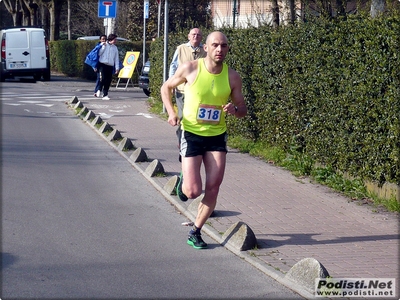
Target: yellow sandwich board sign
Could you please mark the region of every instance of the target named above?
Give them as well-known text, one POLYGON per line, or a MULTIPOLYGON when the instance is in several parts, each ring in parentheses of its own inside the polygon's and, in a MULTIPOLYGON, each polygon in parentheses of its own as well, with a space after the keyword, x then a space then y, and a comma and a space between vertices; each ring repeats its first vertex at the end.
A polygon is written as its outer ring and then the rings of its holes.
POLYGON ((123 78, 128 79, 126 83, 125 89, 126 89, 135 69, 138 60, 140 55, 140 52, 136 52, 128 51, 126 54, 123 62, 124 68, 119 71, 118 78, 117 89, 120 79, 123 78))

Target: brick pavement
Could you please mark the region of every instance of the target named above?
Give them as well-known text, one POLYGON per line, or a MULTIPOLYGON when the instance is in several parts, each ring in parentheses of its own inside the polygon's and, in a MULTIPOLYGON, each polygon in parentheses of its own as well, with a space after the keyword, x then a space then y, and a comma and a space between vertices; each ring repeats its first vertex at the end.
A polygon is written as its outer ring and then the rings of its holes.
MULTIPOLYGON (((373 278, 396 278, 398 284, 399 272, 399 228, 398 215, 384 212, 377 212, 371 207, 354 202, 326 187, 313 183, 307 178, 295 178, 290 172, 230 148, 224 181, 221 188, 214 217, 210 218, 209 223, 217 232, 224 232, 237 221, 243 221, 254 231, 259 245, 258 250, 249 250, 253 259, 271 267, 278 273, 284 274, 296 263, 305 257, 313 257, 323 264, 332 277, 373 278)), ((176 175, 180 172, 180 165, 178 161, 177 141, 174 128, 157 116, 148 113, 144 95, 141 90, 132 87, 125 91, 110 90, 111 101, 104 101, 91 97, 91 86, 88 90, 88 98, 81 98, 82 103, 96 114, 101 116, 125 137, 130 138, 136 147, 143 147, 149 158, 160 160, 167 174, 166 178, 153 178, 159 186, 163 186, 171 176, 176 175), (120 99, 122 94, 125 98, 127 93, 132 97, 128 99, 120 99)), ((147 168, 147 163, 143 163, 138 166, 143 169, 147 168)), ((172 201, 179 201, 175 196, 171 196, 172 201)), ((179 203, 184 206, 191 204, 189 199, 188 203, 179 203)))

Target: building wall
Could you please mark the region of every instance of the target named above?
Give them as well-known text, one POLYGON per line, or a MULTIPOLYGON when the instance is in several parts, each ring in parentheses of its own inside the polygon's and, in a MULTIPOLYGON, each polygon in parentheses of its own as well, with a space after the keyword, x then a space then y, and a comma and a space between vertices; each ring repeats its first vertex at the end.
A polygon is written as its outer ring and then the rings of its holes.
MULTIPOLYGON (((264 0, 236 0, 236 12, 235 27, 248 27, 248 25, 257 26, 261 23, 271 21, 271 5, 270 1, 264 0)), ((218 27, 227 26, 233 26, 233 11, 235 8, 235 0, 213 0, 211 5, 212 13, 213 17, 214 25, 218 27)))
MULTIPOLYGON (((272 24, 272 5, 270 0, 211 0, 211 10, 215 27, 230 26, 241 27, 258 26, 261 24, 272 24), (236 12, 235 25, 233 21, 233 11, 236 6, 236 12)), ((278 0, 280 21, 280 24, 286 24, 290 15, 287 0, 278 0)), ((355 13, 357 10, 357 5, 365 6, 366 0, 354 1, 356 0, 348 0, 346 9, 347 13, 355 13)), ((309 4, 312 12, 317 15, 321 9, 320 5, 310 2, 309 4)), ((295 0, 295 7, 297 18, 301 16, 301 0, 295 0)), ((332 9, 332 14, 335 15, 335 9, 332 9)), ((334 3, 332 5, 334 8, 334 3)))

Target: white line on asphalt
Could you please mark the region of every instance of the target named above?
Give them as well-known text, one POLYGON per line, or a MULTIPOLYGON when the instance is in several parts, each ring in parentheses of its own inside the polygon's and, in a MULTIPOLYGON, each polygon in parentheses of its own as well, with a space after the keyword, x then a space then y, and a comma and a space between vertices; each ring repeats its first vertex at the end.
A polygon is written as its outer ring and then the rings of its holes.
POLYGON ((46 107, 51 107, 55 105, 53 104, 37 104, 35 105, 46 107))
POLYGON ((149 114, 143 113, 139 113, 135 115, 140 116, 144 116, 146 118, 154 118, 149 114))
POLYGON ((43 101, 28 100, 23 100, 25 101, 18 101, 22 103, 34 104, 43 103, 43 101))

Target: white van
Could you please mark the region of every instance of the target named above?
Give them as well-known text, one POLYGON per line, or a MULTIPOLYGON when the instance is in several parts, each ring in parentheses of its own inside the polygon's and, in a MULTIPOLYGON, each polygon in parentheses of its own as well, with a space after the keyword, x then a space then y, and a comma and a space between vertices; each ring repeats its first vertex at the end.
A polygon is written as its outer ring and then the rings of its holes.
POLYGON ((4 82, 6 78, 12 78, 15 76, 33 76, 35 80, 40 80, 42 76, 44 81, 50 80, 50 65, 49 46, 43 29, 30 27, 22 27, 20 28, 11 28, 1 30, 1 64, 0 81, 4 82))

